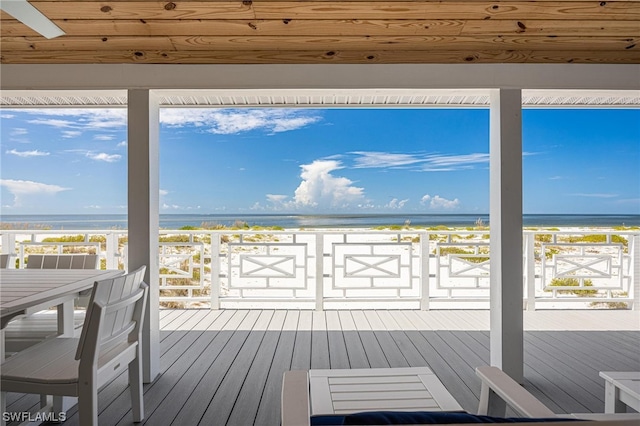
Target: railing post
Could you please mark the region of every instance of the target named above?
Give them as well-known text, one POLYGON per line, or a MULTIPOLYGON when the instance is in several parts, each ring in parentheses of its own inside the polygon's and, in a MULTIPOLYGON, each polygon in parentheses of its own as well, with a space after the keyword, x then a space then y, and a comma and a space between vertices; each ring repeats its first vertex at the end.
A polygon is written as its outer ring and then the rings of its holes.
MULTIPOLYGON (((216 310, 220 309, 220 248, 221 234, 212 231, 211 236, 211 282, 210 286, 211 300, 211 309, 216 310)), ((231 255, 229 252, 229 262, 231 255)), ((228 280, 232 279, 229 275, 228 280)))
POLYGON ((629 248, 631 265, 630 277, 631 275, 631 281, 629 290, 632 292, 633 301, 632 310, 640 310, 640 235, 630 235, 629 248))
POLYGON ((535 281, 535 233, 527 233, 524 237, 525 247, 524 251, 525 261, 524 267, 526 288, 527 288, 526 309, 531 311, 535 310, 536 306, 535 281))
POLYGON ((319 232, 315 234, 316 245, 315 243, 315 258, 316 262, 315 269, 315 275, 316 283, 315 281, 316 291, 315 304, 317 312, 323 310, 324 294, 324 234, 319 232))
POLYGON ((9 257, 7 267, 9 269, 15 269, 15 242, 16 234, 8 232, 4 232, 2 235, 2 239, 1 243, 3 252, 9 254, 9 257))
POLYGON ((105 252, 106 260, 106 269, 118 269, 117 253, 118 255, 118 235, 113 232, 106 234, 106 254, 105 252))
POLYGON ((420 232, 420 244, 421 266, 420 280, 421 282, 420 309, 423 310, 429 310, 430 298, 430 273, 429 264, 430 260, 429 247, 429 232, 420 232))

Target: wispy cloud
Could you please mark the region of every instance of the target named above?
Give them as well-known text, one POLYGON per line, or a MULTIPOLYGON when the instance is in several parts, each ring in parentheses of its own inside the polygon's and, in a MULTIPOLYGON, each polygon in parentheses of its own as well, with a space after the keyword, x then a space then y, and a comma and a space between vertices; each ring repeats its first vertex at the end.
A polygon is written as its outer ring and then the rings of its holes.
POLYGON ((280 109, 162 109, 160 115, 161 124, 171 127, 193 126, 202 128, 207 131, 216 134, 236 134, 257 130, 269 133, 277 133, 296 130, 320 121, 322 117, 316 112, 305 110, 280 109))
POLYGON ((474 168, 477 164, 487 164, 489 161, 489 153, 475 153, 459 155, 430 154, 420 153, 399 153, 356 151, 347 154, 353 156, 353 168, 400 168, 428 172, 465 170, 474 168))
POLYGON ((100 161, 108 162, 110 163, 119 161, 122 157, 121 155, 117 154, 97 153, 87 152, 86 155, 89 158, 93 160, 100 161))
POLYGON ((28 123, 32 124, 49 126, 57 128, 71 128, 75 127, 75 123, 73 121, 56 119, 46 118, 37 118, 39 119, 29 120, 28 123))
POLYGON ((63 129, 67 128, 82 131, 110 131, 116 129, 121 129, 125 127, 127 122, 127 109, 77 109, 71 108, 67 109, 63 108, 57 109, 28 109, 23 111, 37 118, 27 121, 31 124, 42 125, 63 129))
POLYGON ((426 161, 425 159, 413 154, 379 152, 378 152, 357 151, 350 153, 356 156, 354 160, 354 168, 382 168, 406 166, 426 161))
POLYGON ((62 137, 65 138, 74 138, 78 137, 83 134, 82 133, 81 131, 73 130, 65 130, 67 131, 62 131, 62 137))
POLYGON ((426 161, 422 168, 423 171, 450 171, 468 169, 473 168, 474 165, 479 164, 487 164, 489 161, 489 153, 470 153, 472 154, 458 155, 428 155, 426 161))
POLYGON ((98 134, 100 135, 96 135, 92 138, 95 140, 104 141, 110 141, 114 139, 114 136, 106 134, 98 134))
POLYGON ((6 151, 7 154, 14 155, 20 157, 26 158, 31 157, 46 156, 50 155, 50 153, 37 150, 25 151, 17 151, 16 149, 12 149, 6 151))
POLYGON ((28 134, 28 130, 24 128, 15 128, 11 130, 10 135, 13 136, 22 136, 28 134))
POLYGON ((127 147, 127 141, 122 141, 120 142, 116 145, 116 146, 120 148, 121 147, 127 147))
POLYGON ((0 179, 0 185, 6 188, 14 197, 14 202, 13 207, 19 207, 21 204, 22 198, 26 196, 37 195, 54 195, 62 191, 66 191, 72 189, 56 185, 31 181, 7 179, 0 179))
POLYGON ((567 194, 571 196, 581 197, 602 198, 614 198, 619 196, 619 194, 607 193, 573 193, 571 194, 567 194))

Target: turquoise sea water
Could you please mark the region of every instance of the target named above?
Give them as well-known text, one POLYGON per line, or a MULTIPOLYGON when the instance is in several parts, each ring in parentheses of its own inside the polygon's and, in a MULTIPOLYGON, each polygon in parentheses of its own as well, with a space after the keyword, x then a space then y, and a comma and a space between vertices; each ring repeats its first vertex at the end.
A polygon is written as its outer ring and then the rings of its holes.
MULTIPOLYGON (((408 223, 413 226, 433 226, 444 225, 454 227, 474 226, 479 218, 486 224, 490 223, 488 214, 359 214, 333 215, 247 215, 171 214, 160 214, 160 228, 177 229, 186 226, 198 227, 204 222, 229 226, 236 221, 245 221, 251 226, 279 226, 285 228, 364 228, 385 225, 403 225, 408 223)), ((77 230, 86 229, 127 229, 127 215, 0 215, 0 223, 17 228, 34 229, 43 228, 77 230)), ((640 226, 640 215, 530 215, 523 215, 524 226, 553 227, 581 226, 600 227, 625 226, 640 226)))

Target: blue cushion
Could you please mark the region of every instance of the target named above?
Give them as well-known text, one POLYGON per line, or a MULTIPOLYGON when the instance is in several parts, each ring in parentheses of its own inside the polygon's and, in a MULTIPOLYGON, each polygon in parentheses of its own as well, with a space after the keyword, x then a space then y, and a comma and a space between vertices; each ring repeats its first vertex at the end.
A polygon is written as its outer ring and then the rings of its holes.
POLYGON ((419 411, 407 412, 380 411, 376 412, 365 412, 346 415, 334 415, 312 416, 310 425, 315 426, 344 425, 390 425, 413 424, 441 424, 464 423, 502 423, 525 422, 554 422, 574 419, 542 418, 506 418, 487 416, 474 415, 463 412, 429 412, 419 411))

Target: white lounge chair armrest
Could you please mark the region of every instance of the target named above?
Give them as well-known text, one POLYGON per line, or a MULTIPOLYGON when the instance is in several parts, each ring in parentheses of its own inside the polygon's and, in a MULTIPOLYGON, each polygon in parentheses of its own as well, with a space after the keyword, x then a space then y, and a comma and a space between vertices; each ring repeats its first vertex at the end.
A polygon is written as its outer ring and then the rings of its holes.
POLYGON ((283 380, 281 404, 281 426, 306 426, 310 425, 310 410, 309 379, 307 371, 288 371, 284 373, 283 380))
POLYGON ((500 398, 519 415, 526 417, 552 418, 557 416, 553 412, 519 384, 509 376, 497 367, 487 366, 476 367, 476 373, 482 382, 482 386, 478 414, 484 415, 488 414, 490 394, 493 392, 500 398))

